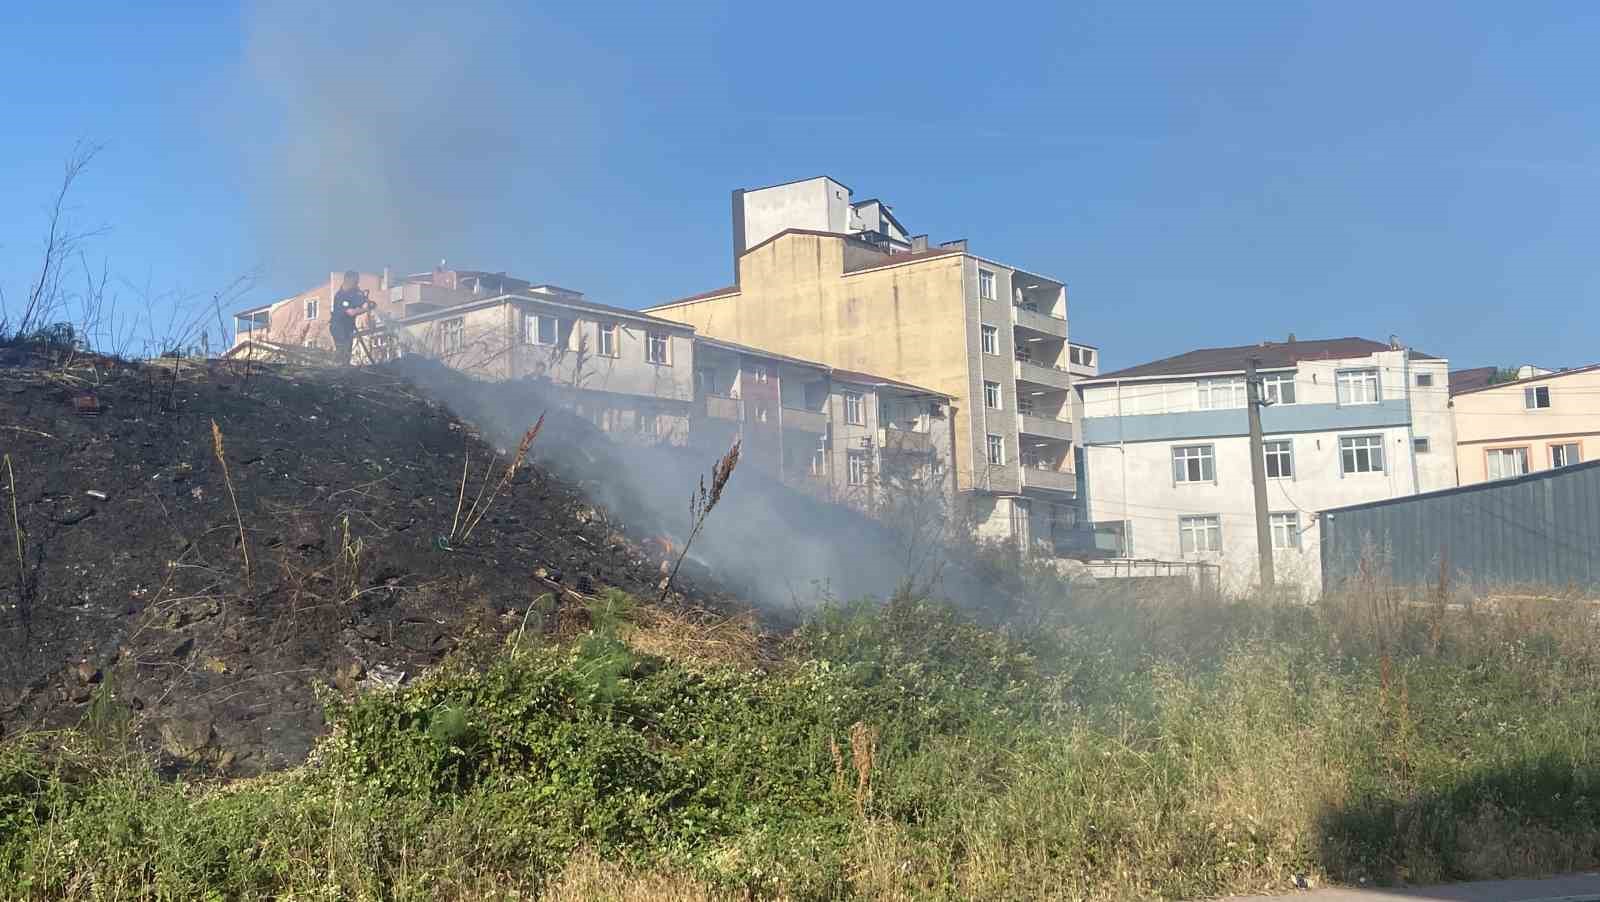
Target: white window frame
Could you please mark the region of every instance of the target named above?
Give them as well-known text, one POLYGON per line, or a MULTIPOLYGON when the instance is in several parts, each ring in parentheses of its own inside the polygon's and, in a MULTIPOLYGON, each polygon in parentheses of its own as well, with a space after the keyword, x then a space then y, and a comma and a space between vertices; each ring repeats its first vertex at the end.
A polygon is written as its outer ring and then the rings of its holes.
POLYGON ((1279 373, 1262 376, 1261 395, 1263 400, 1275 406, 1282 406, 1293 405, 1297 403, 1296 379, 1294 373, 1279 373), (1283 397, 1285 388, 1287 388, 1288 400, 1283 397))
POLYGON ((979 267, 977 273, 978 296, 982 300, 997 300, 997 277, 995 272, 979 267))
POLYGON ((1339 406, 1355 406, 1381 403, 1382 397, 1381 375, 1379 369, 1374 367, 1368 367, 1336 371, 1336 399, 1339 406), (1358 386, 1362 388, 1359 400, 1354 389, 1358 386), (1367 398, 1366 387, 1371 386, 1371 397, 1367 398))
POLYGON ((986 460, 990 466, 1003 466, 1006 462, 1005 446, 1003 436, 989 432, 986 436, 986 460))
POLYGON ((440 324, 441 336, 441 347, 443 353, 459 353, 465 349, 465 324, 463 316, 442 320, 440 324))
POLYGON ((1581 462, 1581 442, 1563 442, 1549 445, 1551 468, 1557 468, 1571 466, 1581 462), (1566 454, 1567 449, 1571 449, 1571 455, 1566 454))
POLYGON ((1180 555, 1216 554, 1222 552, 1221 518, 1219 514, 1182 515, 1178 519, 1180 555))
POLYGON ((757 365, 753 365, 751 371, 754 381, 758 383, 768 383, 768 371, 765 366, 757 365))
POLYGON ((645 358, 648 363, 661 366, 671 366, 671 339, 669 333, 654 331, 647 332, 645 347, 645 358))
POLYGON ((985 380, 983 384, 985 406, 990 410, 1003 410, 1003 397, 1000 382, 985 380))
POLYGON ((998 356, 998 327, 993 325, 980 324, 980 340, 982 352, 988 355, 998 356))
POLYGON ((1301 530, 1298 511, 1291 512, 1269 512, 1269 529, 1271 536, 1271 543, 1274 550, 1302 550, 1301 530))
POLYGON ((1528 446, 1513 446, 1507 447, 1485 449, 1485 469, 1486 477, 1491 480, 1513 478, 1526 475, 1530 472, 1530 455, 1528 446), (1506 473, 1503 465, 1496 468, 1495 464, 1503 461, 1509 456, 1512 461, 1520 465, 1520 472, 1506 473), (1499 473, 1494 472, 1498 468, 1499 473))
POLYGON ((313 321, 319 319, 320 307, 320 297, 312 297, 304 299, 303 312, 304 320, 313 321))
POLYGON ((1292 440, 1284 439, 1280 440, 1268 440, 1263 443, 1264 454, 1263 471, 1268 479, 1282 479, 1293 480, 1295 471, 1292 440), (1271 472, 1271 463, 1277 458, 1279 473, 1275 475, 1271 472), (1287 473, 1284 465, 1287 461, 1287 473))
POLYGON ((854 391, 846 391, 842 393, 845 422, 850 425, 865 426, 864 414, 863 393, 854 391))
POLYGON ((1196 383, 1196 403, 1198 409, 1233 409, 1245 407, 1248 399, 1247 388, 1244 376, 1222 377, 1200 379, 1196 383))
POLYGON ((826 475, 826 460, 827 458, 826 449, 822 447, 818 447, 812 451, 809 467, 809 472, 812 477, 821 477, 826 475))
POLYGON ((1196 445, 1176 445, 1171 448, 1172 476, 1174 485, 1191 484, 1216 484, 1215 447, 1211 444, 1198 444, 1196 445), (1190 476, 1192 470, 1198 470, 1198 476, 1190 476), (1198 465, 1191 468, 1191 464, 1198 465))
POLYGON ((615 358, 620 357, 620 327, 618 323, 614 322, 602 322, 597 324, 597 355, 602 357, 615 358))
POLYGON ((1386 473, 1386 452, 1383 434, 1362 434, 1364 435, 1339 436, 1338 447, 1341 476, 1355 476, 1386 473), (1363 451, 1367 452, 1368 469, 1354 468, 1347 468, 1345 454, 1350 452, 1352 464, 1360 461, 1359 453, 1363 451), (1373 466, 1373 452, 1376 452, 1376 466, 1373 466))
POLYGON ((530 313, 524 319, 524 344, 545 347, 554 347, 559 343, 561 330, 559 318, 549 314, 530 313), (543 339, 544 326, 548 323, 550 330, 549 341, 543 339))
POLYGON ((847 452, 847 484, 851 486, 865 486, 868 480, 869 468, 869 462, 866 452, 852 450, 847 452))
POLYGON ((1536 410, 1551 409, 1551 397, 1549 386, 1529 386, 1524 389, 1524 406, 1526 410, 1536 410), (1541 399, 1543 403, 1539 403, 1541 399))

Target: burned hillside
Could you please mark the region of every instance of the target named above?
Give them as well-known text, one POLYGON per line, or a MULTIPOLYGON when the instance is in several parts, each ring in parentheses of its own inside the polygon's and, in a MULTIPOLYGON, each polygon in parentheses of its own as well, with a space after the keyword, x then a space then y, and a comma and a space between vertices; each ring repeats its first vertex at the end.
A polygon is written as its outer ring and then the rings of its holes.
MULTIPOLYGON (((571 433, 582 423, 552 411, 528 461, 495 493, 519 440, 542 410, 520 410, 522 421, 482 435, 394 372, 318 370, 167 361, 155 366, 85 358, 67 367, 14 349, 0 359, 0 478, 6 555, 0 562, 0 731, 77 724, 104 703, 170 757, 249 774, 302 758, 323 724, 313 685, 392 681, 437 661, 468 635, 492 638, 523 626, 547 630, 582 612, 574 601, 612 587, 654 598, 665 549, 640 543, 657 533, 620 520, 541 464, 543 445, 580 447, 592 439, 571 433), (477 498, 486 513, 468 538, 462 535, 477 498)), ((732 605, 692 563, 679 575, 673 602, 690 608, 732 605)))

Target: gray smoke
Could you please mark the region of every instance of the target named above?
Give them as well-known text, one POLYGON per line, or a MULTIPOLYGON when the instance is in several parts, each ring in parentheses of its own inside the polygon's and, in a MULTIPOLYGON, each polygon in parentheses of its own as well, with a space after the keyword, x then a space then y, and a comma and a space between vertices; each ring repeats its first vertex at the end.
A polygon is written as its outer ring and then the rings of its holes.
POLYGON ((299 284, 351 266, 374 269, 388 263, 419 270, 454 252, 495 260, 529 242, 528 223, 541 221, 540 211, 508 203, 506 198, 536 198, 579 160, 591 118, 563 57, 577 52, 532 11, 495 0, 459 5, 414 2, 291 0, 251 4, 245 13, 246 47, 234 127, 248 175, 246 186, 271 272, 299 284))

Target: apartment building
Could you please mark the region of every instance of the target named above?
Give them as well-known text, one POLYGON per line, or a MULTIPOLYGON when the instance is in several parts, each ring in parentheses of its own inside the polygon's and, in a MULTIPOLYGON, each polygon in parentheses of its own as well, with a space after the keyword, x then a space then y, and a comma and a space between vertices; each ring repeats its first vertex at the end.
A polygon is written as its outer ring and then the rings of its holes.
POLYGON ((1067 297, 1064 282, 970 252, 964 240, 931 246, 926 235, 910 235, 889 205, 878 199, 853 202, 850 188, 826 176, 733 193, 732 221, 735 285, 646 309, 650 314, 692 325, 698 334, 918 386, 953 400, 952 475, 984 536, 1014 538, 1027 546, 1049 545, 1074 522, 1078 493, 1072 382, 1098 372, 1097 349, 1068 340, 1067 297))
POLYGON ((369 351, 377 359, 418 353, 475 376, 493 380, 544 378, 564 394, 575 411, 617 437, 643 443, 687 444, 694 391, 692 328, 629 310, 588 301, 579 292, 535 285, 522 292, 493 295, 382 319, 379 325, 358 333, 358 355, 369 351))
POLYGON ((864 373, 836 370, 825 365, 740 344, 697 336, 694 340, 695 395, 690 424, 691 444, 712 453, 726 448, 736 436, 742 440, 741 466, 754 468, 826 500, 844 503, 867 512, 877 512, 884 494, 914 484, 917 490, 949 495, 953 486, 948 466, 951 447, 949 398, 935 391, 864 373))
POLYGON ((1266 404, 1261 412, 1271 532, 1277 581, 1316 592, 1321 580, 1318 510, 1455 486, 1454 422, 1447 402, 1447 361, 1400 345, 1353 338, 1301 341, 1289 341, 1199 350, 1081 380, 1076 387, 1081 399, 1087 511, 1095 526, 1120 533, 1124 557, 1170 561, 1199 561, 1217 564, 1224 589, 1240 592, 1259 581, 1245 374, 1250 359, 1255 357, 1266 404))
POLYGON ((1486 378, 1478 378, 1485 370, 1460 371, 1452 376, 1450 404, 1456 435, 1455 460, 1459 482, 1464 485, 1562 467, 1600 457, 1600 364, 1560 371, 1522 367, 1517 378, 1493 381, 1499 373, 1490 367, 1486 378))
MULTIPOLYGON (((261 357, 282 357, 291 348, 331 351, 333 347, 329 321, 332 299, 343 283, 343 272, 331 272, 327 281, 285 298, 237 312, 234 316, 234 343, 229 353, 234 356, 247 351, 261 357)), ((442 265, 429 272, 393 277, 387 268, 381 273, 361 272, 357 284, 377 306, 377 319, 396 319, 485 297, 534 288, 529 282, 500 273, 447 269, 442 265)), ((542 289, 564 292, 551 286, 537 286, 542 289)))

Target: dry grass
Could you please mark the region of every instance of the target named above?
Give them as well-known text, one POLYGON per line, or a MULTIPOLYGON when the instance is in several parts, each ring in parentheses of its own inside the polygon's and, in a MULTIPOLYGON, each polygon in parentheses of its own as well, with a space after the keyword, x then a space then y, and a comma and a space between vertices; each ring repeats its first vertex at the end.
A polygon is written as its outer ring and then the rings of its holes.
POLYGON ((548 902, 713 902, 746 898, 743 893, 718 892, 708 885, 691 877, 661 872, 639 872, 602 860, 592 853, 585 852, 574 856, 557 878, 550 883, 539 897, 548 902))
POLYGON ((654 607, 644 607, 634 613, 631 626, 623 636, 625 642, 636 651, 683 662, 753 669, 772 663, 762 653, 760 626, 754 611, 727 617, 702 610, 676 611, 654 607))

